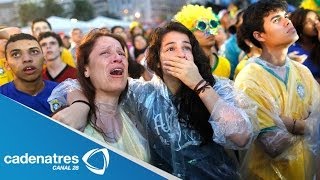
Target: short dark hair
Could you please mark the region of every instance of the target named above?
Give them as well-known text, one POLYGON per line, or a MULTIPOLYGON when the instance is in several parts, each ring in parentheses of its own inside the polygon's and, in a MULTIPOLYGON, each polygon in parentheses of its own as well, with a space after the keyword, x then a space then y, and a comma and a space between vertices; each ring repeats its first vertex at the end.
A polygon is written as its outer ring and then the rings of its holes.
POLYGON ((44 18, 37 18, 32 21, 31 30, 33 33, 33 28, 35 23, 39 22, 43 22, 47 23, 51 31, 52 29, 51 24, 44 18))
POLYGON ((125 30, 124 27, 120 26, 113 26, 111 29, 111 33, 114 33, 115 29, 120 28, 124 30, 125 30))
POLYGON ((39 44, 41 40, 45 38, 52 37, 56 39, 59 45, 59 47, 62 47, 63 45, 61 38, 59 35, 53 32, 42 32, 44 33, 40 33, 38 39, 39 44))
POLYGON ((23 40, 33 40, 37 42, 39 44, 36 38, 33 36, 29 34, 23 33, 18 33, 20 34, 15 34, 11 36, 10 37, 7 42, 5 46, 5 57, 7 60, 7 50, 8 44, 18 41, 23 40))
POLYGON ((244 39, 248 39, 256 46, 260 48, 262 48, 260 42, 253 37, 253 32, 255 31, 264 32, 264 26, 263 28, 264 22, 264 17, 268 16, 270 12, 274 12, 280 10, 288 11, 287 10, 287 6, 288 8, 287 2, 283 0, 261 0, 251 5, 244 11, 243 18, 243 22, 240 28, 242 28, 243 33, 242 34, 244 39))

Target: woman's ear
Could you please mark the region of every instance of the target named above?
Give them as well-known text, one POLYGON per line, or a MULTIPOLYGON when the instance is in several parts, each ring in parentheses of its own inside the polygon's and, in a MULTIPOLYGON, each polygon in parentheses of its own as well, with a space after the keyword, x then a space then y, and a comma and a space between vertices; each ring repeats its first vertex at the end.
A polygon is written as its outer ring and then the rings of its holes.
POLYGON ((251 41, 247 39, 244 40, 244 41, 246 45, 250 47, 251 49, 253 47, 253 43, 251 43, 251 41))
POLYGON ((90 76, 90 71, 88 67, 89 66, 85 66, 84 76, 87 78, 91 77, 90 76))

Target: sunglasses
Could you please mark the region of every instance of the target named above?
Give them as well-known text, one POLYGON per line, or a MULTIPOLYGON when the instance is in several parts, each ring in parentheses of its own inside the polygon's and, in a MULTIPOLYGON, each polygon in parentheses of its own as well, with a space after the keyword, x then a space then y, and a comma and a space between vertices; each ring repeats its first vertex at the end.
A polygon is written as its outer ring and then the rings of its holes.
POLYGON ((195 27, 194 27, 193 31, 198 30, 202 31, 203 32, 208 33, 212 35, 215 35, 217 32, 217 27, 219 26, 219 22, 214 20, 205 21, 203 20, 198 20, 195 27))

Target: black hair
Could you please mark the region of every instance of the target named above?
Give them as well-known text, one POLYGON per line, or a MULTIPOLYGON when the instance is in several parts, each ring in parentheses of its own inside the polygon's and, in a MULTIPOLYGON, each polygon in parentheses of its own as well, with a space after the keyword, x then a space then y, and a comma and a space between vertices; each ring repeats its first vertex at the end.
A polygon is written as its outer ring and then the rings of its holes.
MULTIPOLYGON (((187 35, 190 41, 192 48, 192 53, 194 57, 194 61, 203 79, 210 83, 211 87, 215 84, 215 80, 211 73, 211 70, 208 57, 206 56, 192 32, 179 22, 171 22, 163 27, 159 27, 154 30, 150 37, 150 44, 148 50, 147 57, 147 61, 148 67, 152 70, 163 80, 163 73, 160 65, 160 52, 162 41, 164 37, 167 33, 175 31, 176 32, 182 33, 187 35)), ((179 112, 178 116, 181 123, 185 123, 189 128, 193 128, 197 130, 200 134, 204 144, 212 139, 213 131, 208 121, 210 117, 211 112, 209 112, 197 94, 191 89, 184 84, 183 83, 180 89, 176 96, 179 100, 179 104, 176 104, 177 108, 180 104, 179 112)))
MULTIPOLYGON (((309 12, 313 12, 318 15, 317 13, 309 9, 300 8, 291 13, 290 18, 291 21, 296 30, 298 35, 301 36, 304 34, 303 31, 306 19, 306 17, 309 12)), ((310 58, 312 62, 316 65, 320 65, 320 63, 318 59, 320 56, 320 44, 317 36, 314 36, 313 40, 312 38, 312 42, 316 45, 315 46, 311 51, 310 54, 310 58)), ((304 43, 300 41, 303 39, 302 38, 300 37, 297 42, 300 43, 304 43)))
POLYGON ((124 30, 124 27, 120 26, 113 26, 111 29, 111 33, 114 33, 115 29, 120 28, 124 30))
MULTIPOLYGON (((7 48, 8 44, 18 41, 23 40, 33 40, 37 42, 39 44, 36 38, 33 36, 29 34, 23 33, 18 33, 20 34, 15 34, 11 36, 10 37, 7 42, 5 46, 5 57, 7 60, 7 48)), ((39 46, 40 48, 40 45, 39 46)))
POLYGON ((43 39, 45 38, 52 37, 56 39, 59 45, 59 47, 62 47, 63 45, 61 37, 57 34, 53 32, 42 32, 44 33, 40 33, 38 38, 38 42, 39 42, 43 39))
POLYGON ((39 22, 43 22, 47 23, 51 31, 52 29, 51 24, 44 18, 37 18, 32 21, 31 29, 33 33, 33 28, 35 23, 39 22))
POLYGON ((270 14, 269 13, 281 10, 287 11, 287 6, 288 8, 287 2, 283 0, 261 0, 251 5, 244 11, 243 18, 243 22, 241 26, 240 26, 245 31, 241 32, 245 39, 249 39, 256 47, 262 48, 260 42, 253 37, 253 33, 254 31, 263 32, 265 31, 263 26, 264 24, 264 17, 268 16, 270 14))

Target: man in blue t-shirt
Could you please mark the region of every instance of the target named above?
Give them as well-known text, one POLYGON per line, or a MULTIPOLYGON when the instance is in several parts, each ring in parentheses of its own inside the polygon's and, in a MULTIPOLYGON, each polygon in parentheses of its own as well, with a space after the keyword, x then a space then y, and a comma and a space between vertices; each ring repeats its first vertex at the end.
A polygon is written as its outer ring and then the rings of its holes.
POLYGON ((13 81, 2 86, 0 86, 0 93, 33 109, 42 113, 46 115, 50 115, 53 112, 60 107, 59 102, 49 104, 47 100, 57 83, 50 81, 44 81, 42 78, 42 72, 44 59, 42 51, 40 46, 37 40, 32 36, 28 34, 20 33, 21 34, 16 34, 10 37, 5 46, 5 50, 6 62, 7 66, 11 69, 14 75, 14 79, 13 81))

